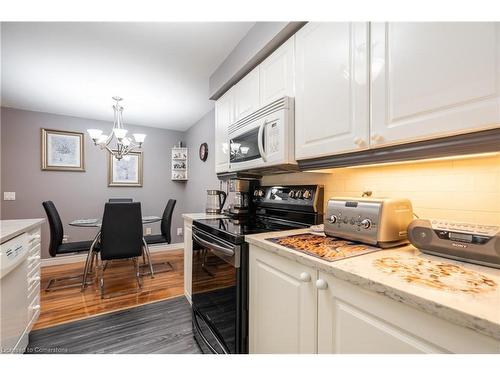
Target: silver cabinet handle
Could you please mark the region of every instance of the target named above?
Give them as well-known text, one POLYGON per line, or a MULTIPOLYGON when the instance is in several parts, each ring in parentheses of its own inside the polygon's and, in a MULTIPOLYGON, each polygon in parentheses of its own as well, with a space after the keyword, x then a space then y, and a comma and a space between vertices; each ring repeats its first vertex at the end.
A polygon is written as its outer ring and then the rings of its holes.
POLYGON ((306 272, 302 272, 299 276, 299 280, 303 282, 307 282, 311 281, 311 276, 310 274, 306 272))
POLYGON ((267 121, 264 121, 260 126, 258 132, 258 149, 262 159, 265 162, 267 158, 264 148, 263 143, 263 134, 267 121))
POLYGON ((218 245, 214 243, 209 242, 201 238, 197 235, 194 232, 192 235, 195 240, 202 245, 207 247, 207 248, 215 250, 220 252, 228 256, 234 256, 235 254, 234 250, 223 247, 218 245))
POLYGON ((316 285, 317 289, 324 290, 326 290, 328 288, 328 284, 325 280, 321 279, 319 279, 316 281, 316 285))

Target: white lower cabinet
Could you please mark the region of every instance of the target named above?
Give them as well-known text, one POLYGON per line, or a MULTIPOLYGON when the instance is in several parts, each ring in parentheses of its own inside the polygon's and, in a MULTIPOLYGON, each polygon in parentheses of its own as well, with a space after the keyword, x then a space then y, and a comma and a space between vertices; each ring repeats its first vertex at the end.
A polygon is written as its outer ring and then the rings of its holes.
POLYGON ((187 298, 189 302, 191 302, 192 284, 192 221, 186 219, 184 222, 184 293, 187 298))
POLYGON ((349 353, 366 354, 455 353, 500 353, 500 341, 455 324, 335 277, 252 245, 250 245, 249 344, 251 353, 316 353, 345 354, 349 353))
POLYGON ((316 321, 317 313, 317 295, 315 285, 317 271, 313 269, 250 245, 249 298, 249 353, 316 353, 317 333, 316 321))

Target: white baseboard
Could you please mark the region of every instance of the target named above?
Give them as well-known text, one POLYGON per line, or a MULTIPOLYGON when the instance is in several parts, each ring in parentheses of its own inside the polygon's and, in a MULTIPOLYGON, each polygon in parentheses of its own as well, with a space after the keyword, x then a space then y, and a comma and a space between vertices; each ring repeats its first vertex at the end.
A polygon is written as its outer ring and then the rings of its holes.
MULTIPOLYGON (((57 265, 67 264, 81 262, 86 260, 87 254, 82 254, 63 256, 47 258, 41 260, 41 267, 45 267, 57 265)), ((153 253, 176 250, 184 248, 184 243, 179 243, 165 244, 153 245, 149 246, 150 252, 153 253)))

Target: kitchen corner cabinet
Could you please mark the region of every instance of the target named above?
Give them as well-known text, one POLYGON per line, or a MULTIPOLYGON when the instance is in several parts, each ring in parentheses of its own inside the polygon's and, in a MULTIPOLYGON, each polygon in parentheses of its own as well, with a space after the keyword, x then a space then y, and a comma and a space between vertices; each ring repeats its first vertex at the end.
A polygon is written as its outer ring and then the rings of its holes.
POLYGON ((260 107, 264 106, 284 96, 294 97, 294 76, 295 72, 294 37, 291 37, 259 65, 260 99, 260 107))
POLYGON ((249 303, 249 343, 250 353, 322 353, 341 354, 346 353, 368 354, 383 353, 387 354, 406 353, 500 353, 500 342, 494 339, 437 317, 337 278, 331 275, 288 259, 250 244, 249 303))
POLYGON ((402 143, 484 129, 497 126, 500 122, 500 23, 488 22, 430 23, 406 23, 371 23, 371 98, 372 102, 371 125, 371 147, 402 143))
POLYGON ((234 93, 234 122, 235 122, 250 114, 259 108, 260 102, 259 79, 259 67, 256 67, 233 87, 234 93))
POLYGON ((184 293, 189 302, 191 303, 192 285, 192 256, 193 252, 192 249, 193 245, 192 240, 192 220, 184 220, 184 293))
POLYGON ((317 340, 316 319, 317 294, 314 285, 317 273, 315 270, 250 245, 249 302, 249 353, 315 353, 317 340))
POLYGON ((228 132, 228 128, 232 123, 234 118, 233 101, 233 88, 228 91, 220 98, 217 101, 215 105, 215 167, 216 173, 227 172, 229 171, 229 153, 228 132))
POLYGON ((369 145, 369 91, 368 76, 369 62, 368 23, 309 22, 295 34, 295 74, 296 88, 295 111, 295 155, 298 160, 367 149, 369 145))

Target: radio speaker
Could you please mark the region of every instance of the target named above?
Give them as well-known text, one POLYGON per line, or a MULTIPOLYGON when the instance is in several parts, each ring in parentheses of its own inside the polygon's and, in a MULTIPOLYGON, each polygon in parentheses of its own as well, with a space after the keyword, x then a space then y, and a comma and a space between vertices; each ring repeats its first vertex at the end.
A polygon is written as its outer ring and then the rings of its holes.
POLYGON ((408 226, 408 237, 411 243, 417 248, 421 248, 426 246, 430 244, 434 235, 433 230, 427 226, 425 220, 420 223, 420 220, 415 220, 408 226))

